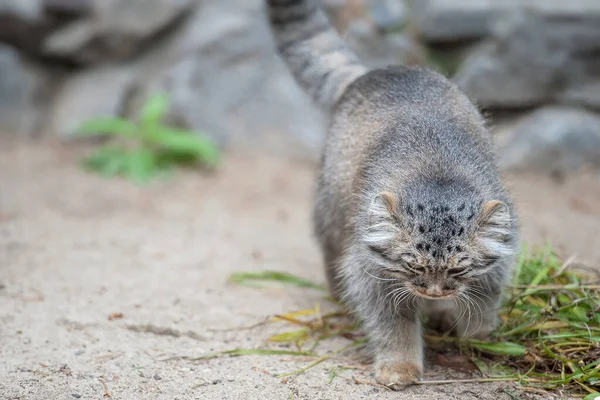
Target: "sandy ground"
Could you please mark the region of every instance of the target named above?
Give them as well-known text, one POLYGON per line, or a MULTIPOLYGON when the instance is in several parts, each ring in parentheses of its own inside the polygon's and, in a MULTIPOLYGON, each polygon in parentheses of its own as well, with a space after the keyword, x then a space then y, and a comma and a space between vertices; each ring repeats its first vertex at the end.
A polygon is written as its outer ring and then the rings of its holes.
MULTIPOLYGON (((337 377, 329 384, 329 370, 343 361, 326 362, 284 383, 272 374, 290 372, 308 363, 281 356, 253 356, 194 361, 167 358, 177 356, 198 356, 211 351, 261 347, 274 326, 248 330, 228 329, 256 323, 269 315, 314 307, 322 295, 306 289, 264 290, 228 285, 227 278, 233 271, 284 270, 324 283, 319 255, 310 233, 309 214, 314 168, 278 159, 246 154, 228 155, 220 173, 209 177, 187 172, 175 180, 140 189, 125 182, 101 179, 83 172, 74 163, 80 152, 41 144, 16 145, 5 141, 0 143, 0 399, 62 400, 107 398, 132 400, 146 399, 512 399, 513 384, 465 384, 414 387, 397 394, 337 377), (108 320, 113 313, 122 313, 124 318, 108 320)), ((572 178, 559 185, 542 176, 510 177, 520 207, 526 240, 541 244, 548 239, 567 256, 577 254, 579 261, 600 265, 600 179, 587 177, 572 178)), ((429 366, 427 379, 446 379, 462 376, 438 366, 429 366)), ((347 370, 341 375, 372 382, 369 371, 347 370)), ((332 350, 346 343, 341 340, 328 345, 332 350)), ((532 395, 520 394, 522 400, 532 395)))

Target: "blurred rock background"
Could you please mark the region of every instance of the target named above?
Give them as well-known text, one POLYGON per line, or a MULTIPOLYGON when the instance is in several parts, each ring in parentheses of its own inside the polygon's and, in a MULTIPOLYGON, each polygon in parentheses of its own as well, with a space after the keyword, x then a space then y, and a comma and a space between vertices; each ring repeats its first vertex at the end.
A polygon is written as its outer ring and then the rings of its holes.
MULTIPOLYGON (((0 0, 0 133, 31 138, 49 136, 68 139, 82 122, 95 116, 134 116, 145 96, 158 90, 168 93, 172 101, 172 115, 179 123, 208 134, 224 148, 235 145, 256 146, 317 160, 325 132, 323 115, 311 105, 276 54, 262 0, 0 0)), ((499 144, 500 163, 506 168, 549 171, 560 174, 591 167, 600 170, 600 0, 322 0, 338 31, 367 64, 374 67, 396 64, 431 65, 455 81, 488 114, 499 144)))

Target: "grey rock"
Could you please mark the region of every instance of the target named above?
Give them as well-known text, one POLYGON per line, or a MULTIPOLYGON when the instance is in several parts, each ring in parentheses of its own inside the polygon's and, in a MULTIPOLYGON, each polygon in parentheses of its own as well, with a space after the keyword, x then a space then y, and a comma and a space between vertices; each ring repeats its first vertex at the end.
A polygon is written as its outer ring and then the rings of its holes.
POLYGON ((90 15, 93 9, 93 0, 0 0, 0 42, 7 43, 36 58, 40 55, 43 41, 56 30, 77 18, 90 15))
POLYGON ((494 0, 487 1, 464 1, 442 0, 420 0, 411 3, 411 16, 422 38, 428 41, 452 41, 482 37, 490 33, 490 25, 502 10, 494 0))
POLYGON ((378 29, 385 31, 401 29, 407 21, 408 15, 408 11, 405 2, 402 0, 367 0, 367 5, 371 18, 378 29))
POLYGON ((42 52, 46 55, 65 59, 82 64, 89 64, 109 60, 122 60, 138 53, 157 35, 176 21, 186 15, 193 7, 195 0, 96 0, 94 13, 88 17, 76 20, 57 30, 44 40, 42 52))
POLYGON ((322 0, 321 2, 325 8, 329 8, 342 7, 346 4, 346 0, 322 0))
POLYGON ((499 159, 501 167, 508 170, 524 170, 566 173, 576 171, 581 168, 590 166, 600 171, 600 115, 579 109, 561 106, 548 106, 534 112, 523 119, 516 127, 507 143, 499 149, 499 159))
POLYGON ((571 26, 569 30, 562 30, 563 47, 568 47, 569 61, 566 68, 562 70, 561 81, 561 88, 555 97, 556 101, 566 104, 579 105, 600 110, 600 17, 596 24, 579 24, 571 26))
POLYGON ((566 20, 554 22, 550 21, 547 24, 547 35, 555 45, 555 51, 564 51, 567 62, 561 70, 559 88, 555 96, 555 100, 560 103, 583 106, 600 110, 600 13, 583 20, 566 20))
POLYGON ((79 17, 92 14, 94 10, 94 0, 44 0, 44 7, 47 12, 56 13, 67 16, 72 17, 79 17))
POLYGON ((588 79, 580 79, 576 82, 572 82, 566 90, 557 95, 557 101, 564 104, 580 105, 592 109, 600 110, 600 76, 588 79))
POLYGON ((0 0, 0 17, 6 18, 10 16, 18 19, 22 21, 35 22, 42 20, 43 8, 43 0, 0 0))
POLYGON ((0 45, 0 131, 10 133, 31 134, 40 128, 43 111, 39 102, 42 96, 45 80, 44 74, 35 67, 24 62, 16 50, 8 46, 0 45))
POLYGON ((14 47, 20 50, 26 50, 34 53, 39 46, 39 42, 46 32, 52 26, 52 22, 45 19, 43 4, 42 0, 0 0, 0 42, 9 44, 14 47))
POLYGON ((64 136, 72 135, 80 128, 81 124, 89 119, 97 117, 112 117, 120 115, 121 110, 128 91, 135 84, 136 72, 131 66, 114 64, 86 70, 68 78, 55 95, 49 116, 48 125, 52 133, 64 136))
POLYGON ((88 59, 92 57, 87 55, 90 51, 85 48, 87 44, 93 40, 95 32, 92 26, 88 20, 82 21, 74 21, 51 35, 44 41, 43 48, 44 54, 56 57, 75 57, 79 59, 88 59), (77 54, 78 52, 83 54, 77 54))
POLYGON ((543 32, 545 28, 543 21, 537 14, 527 13, 517 13, 499 21, 494 39, 477 46, 474 50, 462 63, 454 79, 458 86, 482 106, 491 107, 509 106, 514 107, 536 105, 544 102, 551 98, 554 90, 554 84, 567 60, 566 51, 556 51, 554 44, 543 32))
POLYGON ((476 47, 462 64, 454 79, 459 86, 483 107, 520 107, 538 105, 553 100, 575 104, 596 104, 599 96, 588 87, 588 83, 600 80, 600 16, 596 20, 592 15, 583 20, 567 18, 551 19, 534 12, 522 11, 506 15, 495 22, 493 37, 476 47))
POLYGON ((501 1, 493 0, 420 0, 411 2, 410 13, 422 37, 430 41, 452 41, 481 38, 492 33, 495 21, 507 13, 523 10, 529 10, 550 18, 569 18, 583 20, 596 16, 600 13, 600 2, 593 0, 505 0, 501 1))

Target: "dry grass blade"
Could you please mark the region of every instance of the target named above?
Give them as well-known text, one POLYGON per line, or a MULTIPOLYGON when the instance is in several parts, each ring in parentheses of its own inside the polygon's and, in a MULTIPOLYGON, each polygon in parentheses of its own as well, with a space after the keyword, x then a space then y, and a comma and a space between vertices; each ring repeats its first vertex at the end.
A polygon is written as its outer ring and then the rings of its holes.
POLYGON ((224 356, 236 356, 259 355, 285 355, 309 357, 316 357, 317 355, 311 352, 307 352, 279 349, 234 349, 230 350, 209 353, 198 357, 179 356, 169 357, 159 361, 184 360, 193 361, 208 360, 224 356))
POLYGON ((196 358, 197 360, 204 359, 209 359, 224 355, 234 356, 255 355, 282 355, 305 356, 317 356, 313 353, 309 352, 275 349, 235 349, 226 351, 212 353, 196 358))

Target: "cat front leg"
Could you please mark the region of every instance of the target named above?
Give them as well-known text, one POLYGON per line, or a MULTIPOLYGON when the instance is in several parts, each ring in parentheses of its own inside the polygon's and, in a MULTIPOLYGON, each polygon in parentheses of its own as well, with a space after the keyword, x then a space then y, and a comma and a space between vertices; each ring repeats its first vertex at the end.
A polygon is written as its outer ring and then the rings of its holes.
POLYGON ((374 365, 375 375, 378 382, 393 389, 398 389, 405 385, 412 384, 420 380, 423 372, 423 345, 421 324, 420 319, 416 312, 406 310, 393 315, 380 315, 375 318, 379 321, 374 323, 370 333, 369 338, 372 343, 374 355, 374 365))

